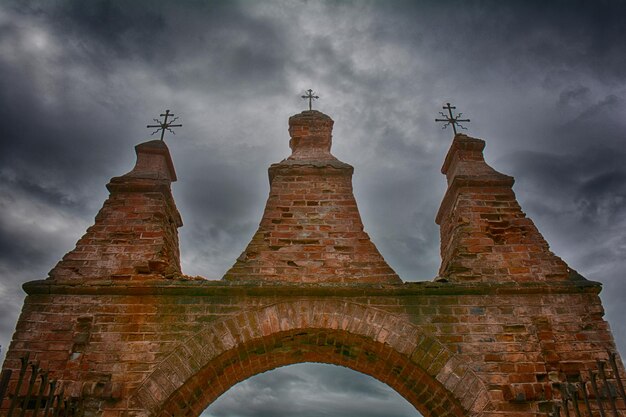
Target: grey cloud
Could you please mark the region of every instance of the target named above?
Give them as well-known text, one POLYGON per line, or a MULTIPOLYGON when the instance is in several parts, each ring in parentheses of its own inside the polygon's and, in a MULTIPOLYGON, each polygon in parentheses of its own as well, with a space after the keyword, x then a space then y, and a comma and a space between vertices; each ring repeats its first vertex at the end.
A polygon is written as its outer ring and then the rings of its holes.
POLYGON ((135 54, 142 51, 150 51, 150 45, 154 49, 157 45, 152 46, 153 41, 157 33, 162 31, 165 24, 165 20, 160 10, 159 2, 137 1, 130 3, 121 1, 103 0, 86 2, 74 0, 65 4, 62 10, 56 10, 50 17, 56 22, 65 26, 70 22, 82 33, 87 33, 104 44, 114 45, 115 50, 122 51, 135 54), (144 48, 138 48, 132 51, 126 50, 130 46, 135 46, 144 44, 144 48))
POLYGON ((18 193, 25 195, 41 204, 47 205, 83 215, 89 214, 91 208, 78 199, 76 194, 71 190, 58 183, 53 183, 49 185, 41 182, 41 177, 37 178, 33 175, 28 176, 23 172, 16 173, 14 172, 0 172, 0 188, 18 190, 18 193))
POLYGON ((624 153, 608 148, 591 149, 585 154, 568 155, 546 154, 531 152, 517 153, 504 159, 511 168, 510 173, 517 175, 518 181, 516 188, 525 209, 529 211, 532 218, 534 213, 543 218, 552 219, 548 222, 552 230, 557 224, 561 235, 576 235, 580 238, 592 231, 598 233, 608 227, 617 227, 621 224, 625 225, 626 201, 626 190, 623 185, 626 174, 621 163, 624 153))
MULTIPOLYGON (((4 224, 0 224, 0 250, 2 254, 0 260, 8 265, 10 264, 13 268, 20 270, 28 269, 31 264, 41 264, 47 261, 55 261, 49 258, 47 251, 50 247, 43 247, 25 239, 25 233, 21 230, 10 230, 4 224)), ((2 207, 4 211, 7 207, 2 207)), ((12 283, 17 285, 17 282, 12 283)))
MULTIPOLYGON (((210 92, 222 94, 261 94, 285 88, 283 68, 287 59, 284 41, 273 26, 259 18, 252 18, 234 2, 219 1, 210 3, 184 2, 174 7, 168 2, 153 2, 143 1, 131 3, 109 0, 90 2, 73 1, 63 2, 30 2, 27 7, 18 2, 14 7, 14 16, 43 25, 63 46, 64 59, 56 64, 62 67, 72 66, 91 76, 91 81, 108 84, 115 83, 115 74, 125 71, 138 71, 156 74, 154 87, 194 91, 202 84, 210 92)), ((67 82, 69 90, 74 79, 58 77, 57 82, 67 82)))
POLYGON ((558 105, 563 106, 568 106, 582 102, 585 102, 589 100, 590 90, 588 87, 582 86, 577 86, 575 87, 566 89, 560 93, 558 103, 558 105))
POLYGON ((601 221, 609 224, 624 220, 623 217, 626 216, 626 170, 620 171, 612 171, 599 174, 594 176, 585 182, 580 188, 576 197, 578 205, 583 213, 583 217, 591 221, 601 221))
POLYGON ((561 127, 570 133, 566 138, 571 140, 572 136, 577 138, 577 142, 581 144, 590 143, 597 138, 602 138, 603 142, 612 144, 615 146, 623 145, 624 138, 621 134, 621 128, 625 127, 626 125, 622 116, 626 111, 626 100, 623 92, 621 92, 622 96, 611 94, 603 98, 597 102, 587 107, 578 114, 573 115, 572 119, 561 127))
POLYGON ((349 371, 344 368, 336 366, 311 366, 307 373, 318 379, 319 389, 330 393, 343 392, 356 392, 370 399, 388 399, 393 396, 393 392, 383 384, 370 377, 354 379, 354 372, 349 371))
MULTIPOLYGON (((71 178, 77 178, 79 173, 91 171, 96 174, 102 171, 104 162, 107 158, 112 159, 116 152, 115 147, 124 142, 123 138, 110 134, 114 125, 103 113, 97 104, 90 103, 86 109, 83 103, 72 101, 68 94, 69 89, 52 87, 59 81, 63 84, 64 74, 49 74, 44 68, 31 68, 26 65, 31 57, 25 52, 16 58, 15 63, 0 62, 0 74, 2 86, 0 97, 0 106, 3 110, 3 120, 7 121, 0 126, 0 150, 0 160, 4 169, 10 167, 23 181, 52 181, 55 177, 67 190, 71 178), (51 95, 41 89, 49 87, 57 91, 51 95), (53 106, 43 102, 48 98, 57 102, 53 106), (36 80, 41 79, 42 86, 38 86, 36 80), (89 116, 85 114, 90 109, 89 116)), ((10 43, 12 39, 3 39, 2 43, 10 43)), ((124 116, 117 122, 123 124, 124 116)))
MULTIPOLYGON (((11 292, 2 297, 6 299, 0 304, 0 345, 3 349, 0 353, 0 357, 3 358, 7 351, 11 340, 11 337, 15 329, 18 316, 21 310, 21 306, 25 296, 16 292, 11 292)), ((0 265, 0 275, 4 272, 2 267, 0 265)))
POLYGON ((277 369, 251 378, 233 387, 229 393, 215 401, 205 412, 202 417, 291 416, 296 414, 306 417, 325 415, 339 417, 365 416, 370 417, 382 415, 394 417, 421 416, 409 403, 388 387, 370 377, 342 368, 331 365, 311 364, 302 364, 277 369), (298 399, 295 401, 282 402, 284 398, 298 399))
POLYGON ((464 79, 470 78, 486 86, 504 79, 520 88, 528 78, 546 76, 566 69, 568 74, 578 80, 591 76, 605 83, 622 83, 626 78, 626 51, 623 43, 613 41, 621 36, 622 29, 626 24, 626 7, 623 2, 593 2, 581 1, 573 4, 560 1, 544 2, 509 2, 485 1, 470 3, 464 2, 447 2, 443 4, 432 2, 406 2, 401 13, 397 13, 397 2, 390 4, 376 3, 376 10, 384 14, 385 19, 376 19, 375 36, 401 44, 426 44, 431 55, 423 57, 440 65, 440 73, 450 75, 466 72, 464 79), (389 26, 400 30, 389 30, 389 26))

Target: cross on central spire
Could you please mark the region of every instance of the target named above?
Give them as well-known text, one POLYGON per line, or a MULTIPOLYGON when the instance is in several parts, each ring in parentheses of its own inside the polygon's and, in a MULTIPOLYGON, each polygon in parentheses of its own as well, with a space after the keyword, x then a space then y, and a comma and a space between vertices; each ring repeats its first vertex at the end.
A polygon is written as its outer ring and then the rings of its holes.
POLYGON ((442 128, 445 129, 448 125, 452 125, 453 130, 455 135, 457 134, 456 126, 458 125, 461 129, 468 130, 458 122, 470 122, 470 119, 460 119, 463 113, 460 113, 455 117, 452 112, 452 110, 457 108, 455 106, 451 106, 450 103, 446 103, 446 106, 443 107, 444 110, 448 110, 449 115, 444 114, 443 112, 439 112, 445 119, 435 119, 436 122, 446 122, 442 128))
POLYGON ((319 99, 319 96, 315 95, 313 95, 313 91, 312 89, 308 89, 307 92, 309 94, 301 96, 304 99, 308 99, 309 101, 309 111, 313 110, 312 109, 312 100, 315 99, 319 99))
POLYGON ((165 130, 167 130, 174 134, 176 133, 170 128, 175 127, 182 127, 182 124, 171 124, 175 121, 180 117, 174 117, 168 124, 168 117, 171 116, 173 117, 174 115, 168 108, 165 113, 159 115, 165 118, 163 122, 157 119, 152 119, 159 124, 155 125, 147 125, 147 128, 156 128, 158 129, 151 134, 153 135, 157 133, 160 129, 161 133, 160 141, 164 141, 164 134, 165 130))

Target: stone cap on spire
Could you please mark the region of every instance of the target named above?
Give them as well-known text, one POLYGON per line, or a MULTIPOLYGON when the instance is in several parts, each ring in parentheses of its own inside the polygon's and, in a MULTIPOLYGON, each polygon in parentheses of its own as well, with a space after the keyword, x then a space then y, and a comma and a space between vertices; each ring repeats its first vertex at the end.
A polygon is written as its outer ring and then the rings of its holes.
POLYGON ((464 134, 456 134, 442 166, 441 171, 447 178, 448 186, 452 183, 455 178, 466 177, 483 177, 487 176, 497 180, 508 182, 513 185, 514 179, 497 171, 487 164, 484 159, 483 152, 485 145, 485 141, 480 139, 470 137, 464 134))
POLYGON ((330 151, 332 144, 332 129, 334 122, 327 114, 314 110, 308 110, 289 117, 289 130, 290 138, 289 145, 293 153, 281 162, 272 164, 269 169, 269 177, 270 183, 277 174, 286 170, 293 174, 299 172, 304 176, 323 168, 327 175, 352 175, 353 171, 352 166, 337 159, 330 151))
POLYGON ((177 180, 176 174, 170 153, 168 148, 164 141, 158 140, 152 140, 147 142, 142 143, 135 146, 135 151, 137 156, 137 160, 134 168, 128 173, 122 177, 154 179, 162 179, 174 182, 177 180))
POLYGON ((332 130, 334 122, 330 117, 325 114, 315 110, 308 110, 292 116, 289 119, 289 133, 291 138, 289 144, 293 154, 286 159, 290 160, 337 160, 330 152, 332 144, 332 130))

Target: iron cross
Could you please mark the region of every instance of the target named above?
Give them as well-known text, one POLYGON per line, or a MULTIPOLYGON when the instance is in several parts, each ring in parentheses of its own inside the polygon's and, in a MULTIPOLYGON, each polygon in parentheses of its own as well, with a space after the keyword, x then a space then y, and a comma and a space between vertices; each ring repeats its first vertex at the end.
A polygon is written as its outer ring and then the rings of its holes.
POLYGON ((435 119, 436 122, 446 122, 442 128, 445 129, 448 125, 452 125, 453 130, 455 135, 457 134, 456 126, 458 125, 461 129, 468 130, 458 122, 470 122, 470 119, 460 119, 463 113, 460 113, 455 117, 452 112, 453 109, 456 109, 456 107, 450 105, 450 103, 446 103, 447 105, 443 107, 444 110, 448 110, 449 115, 444 114, 443 112, 439 112, 445 119, 435 119))
POLYGON ((147 125, 147 128, 156 128, 158 129, 151 134, 153 135, 160 130, 161 132, 161 136, 160 140, 163 141, 164 139, 164 134, 165 130, 167 130, 174 134, 176 133, 170 128, 175 127, 182 127, 182 124, 171 124, 179 118, 175 117, 168 123, 168 117, 171 116, 173 117, 174 115, 168 108, 165 113, 159 115, 165 118, 163 122, 157 119, 152 119, 159 124, 155 125, 147 125))
POLYGON ((308 99, 309 101, 309 111, 313 110, 312 109, 312 100, 315 99, 319 99, 319 96, 313 95, 313 91, 314 90, 311 89, 307 90, 308 94, 306 95, 300 96, 304 99, 308 99))

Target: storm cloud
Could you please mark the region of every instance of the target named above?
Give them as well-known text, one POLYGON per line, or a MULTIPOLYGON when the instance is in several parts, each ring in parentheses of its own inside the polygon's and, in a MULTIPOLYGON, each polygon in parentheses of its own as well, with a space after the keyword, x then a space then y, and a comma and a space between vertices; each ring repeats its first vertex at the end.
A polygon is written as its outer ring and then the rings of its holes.
MULTIPOLYGON (((151 138, 145 126, 167 108, 181 117, 182 128, 166 138, 180 179, 172 188, 185 225, 180 231, 183 272, 219 280, 245 247, 259 223, 268 191, 267 166, 288 156, 287 118, 306 106, 299 96, 310 87, 322 97, 314 106, 335 119, 333 154, 355 167, 354 186, 365 228, 383 255, 404 280, 431 280, 439 267, 439 231, 433 220, 446 187, 439 170, 453 134, 433 122, 444 103, 451 102, 470 120, 467 134, 487 140, 486 159, 496 170, 515 176, 518 200, 550 244, 553 251, 588 279, 604 283, 602 298, 620 350, 626 346, 623 272, 626 268, 626 45, 622 40, 626 23, 626 3, 619 1, 474 1, 262 1, 34 1, 3 1, 0 6, 0 345, 7 347, 23 300, 22 282, 43 278, 85 231, 106 197, 105 182, 132 169, 134 145, 151 138)), ((262 392, 272 398, 299 393, 304 383, 325 385, 344 377, 341 369, 300 366, 266 374, 262 392)), ((394 400, 357 376, 347 377, 357 385, 343 384, 352 395, 368 392, 381 406, 364 403, 372 410, 389 410, 394 400)), ((216 416, 282 415, 261 405, 252 412, 226 397, 212 412, 216 416)), ((347 400, 331 395, 326 400, 338 410, 347 400)), ((232 393, 258 389, 254 378, 232 393)), ((340 415, 367 415, 355 400, 355 408, 340 415)))
POLYGON ((421 415, 410 404, 391 388, 375 379, 338 366, 322 364, 300 364, 276 369, 268 373, 255 376, 236 385, 225 395, 217 399, 201 417, 286 417, 296 415, 304 417, 330 416, 337 417, 348 417, 353 416, 374 417, 383 415, 389 417, 409 417, 421 415))

